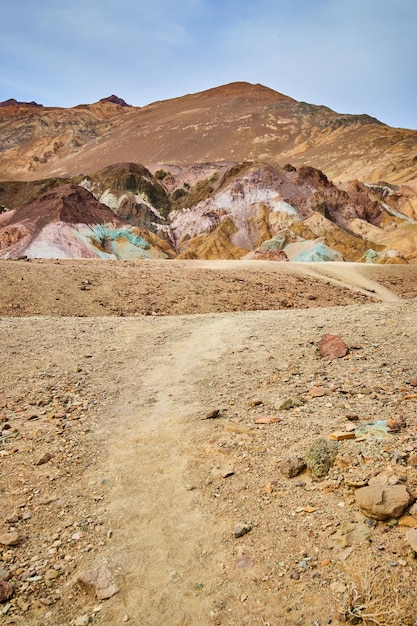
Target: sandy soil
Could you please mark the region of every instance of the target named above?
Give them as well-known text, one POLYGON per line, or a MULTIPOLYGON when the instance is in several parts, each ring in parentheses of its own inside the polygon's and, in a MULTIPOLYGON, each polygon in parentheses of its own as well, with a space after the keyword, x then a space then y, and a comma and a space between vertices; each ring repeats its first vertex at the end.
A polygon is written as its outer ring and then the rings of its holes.
POLYGON ((409 527, 389 522, 369 523, 355 504, 354 489, 388 467, 417 497, 417 470, 413 462, 417 445, 415 438, 417 394, 412 382, 417 373, 416 301, 401 297, 414 292, 415 272, 407 267, 340 267, 336 264, 294 268, 290 264, 188 263, 123 264, 60 262, 3 262, 0 270, 1 295, 0 462, 0 537, 15 530, 21 535, 19 546, 0 546, 0 577, 14 585, 14 597, 0 604, 0 621, 6 624, 80 625, 84 624, 187 625, 293 625, 338 623, 351 603, 354 588, 363 594, 370 590, 366 610, 385 624, 412 624, 415 619, 416 559, 404 536, 409 527), (342 441, 334 466, 323 480, 308 471, 289 479, 279 469, 287 454, 302 454, 310 443, 350 424, 397 417, 405 426, 385 438, 342 441), (76 582, 80 574, 105 562, 120 591, 102 602, 76 582), (341 335, 351 350, 347 356, 327 363, 318 354, 317 341, 325 332, 341 335), (236 539, 232 533, 238 523, 248 524, 249 532, 236 539), (347 527, 357 529, 362 542, 349 544, 347 527), (256 417, 279 417, 272 424, 255 424, 256 417), (272 310, 236 310, 240 298, 249 307, 272 310), (107 305, 92 313, 106 290, 107 305), (144 305, 138 297, 146 291, 153 303, 144 305), (291 307, 281 305, 281 286, 291 307), (293 408, 280 409, 283 400, 291 399, 293 408), (321 388, 323 396, 310 395, 311 387, 321 388), (183 313, 173 310, 173 298, 183 313))

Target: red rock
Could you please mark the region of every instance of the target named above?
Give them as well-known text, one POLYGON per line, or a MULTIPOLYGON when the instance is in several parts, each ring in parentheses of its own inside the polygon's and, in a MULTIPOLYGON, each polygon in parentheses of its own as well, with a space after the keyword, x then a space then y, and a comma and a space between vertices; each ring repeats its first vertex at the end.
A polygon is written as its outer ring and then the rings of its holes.
POLYGON ((313 387, 309 389, 308 394, 310 396, 314 398, 318 397, 322 397, 326 395, 326 392, 324 388, 322 387, 313 387))
POLYGON ((255 424, 271 424, 276 423, 280 421, 280 418, 276 416, 262 416, 255 418, 255 424))
POLYGON ((0 580, 0 602, 4 602, 8 600, 13 596, 14 590, 13 586, 8 582, 4 580, 0 580))
POLYGON ((349 350, 347 346, 343 340, 339 336, 330 334, 324 334, 318 343, 318 348, 322 357, 329 361, 346 356, 348 354, 349 350))

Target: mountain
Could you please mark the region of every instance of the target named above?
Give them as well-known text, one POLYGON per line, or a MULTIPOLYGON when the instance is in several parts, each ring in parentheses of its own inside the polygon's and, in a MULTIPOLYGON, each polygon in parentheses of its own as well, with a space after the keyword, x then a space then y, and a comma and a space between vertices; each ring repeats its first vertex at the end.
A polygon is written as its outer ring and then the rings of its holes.
MULTIPOLYGON (((113 95, 91 105, 85 104, 67 110, 8 100, 0 107, 0 180, 0 255, 8 257, 41 255, 86 256, 97 253, 86 228, 115 224, 118 228, 140 230, 140 236, 149 246, 149 256, 156 254, 186 258, 266 258, 300 260, 345 260, 383 262, 417 262, 417 131, 390 128, 368 115, 341 115, 325 107, 300 102, 261 85, 235 83, 138 108, 113 95), (82 209, 60 210, 75 194, 82 209), (105 206, 111 213, 90 212, 93 201, 105 206), (81 250, 78 231, 88 234, 81 250), (62 242, 54 249, 51 232, 62 242), (62 186, 67 190, 65 198, 60 196, 62 186), (44 237, 46 244, 33 245, 44 237), (56 224, 66 237, 57 234, 56 224)), ((107 238, 104 256, 143 255, 143 250, 110 245, 118 233, 107 238)))
POLYGON ((169 163, 181 165, 192 163, 251 160, 283 165, 288 162, 298 165, 307 164, 322 170, 331 180, 342 181, 357 179, 374 182, 404 183, 416 177, 417 151, 417 131, 390 128, 369 115, 346 115, 337 113, 326 107, 299 102, 264 86, 245 83, 234 83, 205 91, 151 104, 142 108, 125 106, 124 101, 114 96, 91 105, 81 105, 72 109, 38 108, 12 105, 3 107, 0 113, 0 133, 3 149, 0 155, 1 178, 25 180, 55 176, 72 176, 82 173, 90 174, 112 164, 126 161, 146 164, 169 163))

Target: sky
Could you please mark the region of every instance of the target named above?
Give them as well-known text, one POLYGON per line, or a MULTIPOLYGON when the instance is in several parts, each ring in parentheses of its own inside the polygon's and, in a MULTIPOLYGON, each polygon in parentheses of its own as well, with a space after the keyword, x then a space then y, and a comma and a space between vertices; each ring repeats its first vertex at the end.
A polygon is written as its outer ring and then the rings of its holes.
POLYGON ((83 103, 91 103, 113 94, 123 98, 131 105, 140 106, 237 81, 260 83, 297 100, 327 106, 340 113, 366 113, 392 126, 417 129, 417 0, 0 0, 0 101, 12 98, 23 101, 35 101, 46 106, 68 107, 83 103))

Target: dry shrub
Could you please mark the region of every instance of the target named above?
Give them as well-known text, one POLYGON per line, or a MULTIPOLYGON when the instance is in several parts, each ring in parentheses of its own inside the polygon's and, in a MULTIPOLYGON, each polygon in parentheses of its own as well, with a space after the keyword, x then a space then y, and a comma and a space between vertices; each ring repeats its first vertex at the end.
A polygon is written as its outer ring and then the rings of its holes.
POLYGON ((385 571, 382 566, 375 566, 375 559, 370 555, 366 556, 362 554, 352 555, 348 563, 344 563, 348 579, 346 583, 347 589, 338 610, 343 622, 365 626, 417 626, 417 610, 415 590, 408 588, 400 581, 398 571, 391 567, 385 571))

